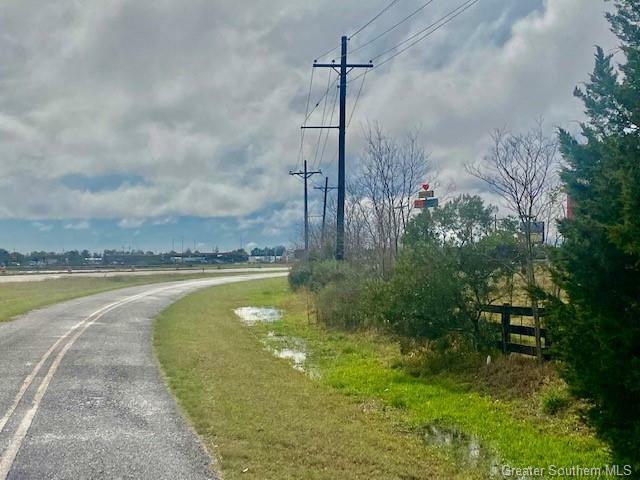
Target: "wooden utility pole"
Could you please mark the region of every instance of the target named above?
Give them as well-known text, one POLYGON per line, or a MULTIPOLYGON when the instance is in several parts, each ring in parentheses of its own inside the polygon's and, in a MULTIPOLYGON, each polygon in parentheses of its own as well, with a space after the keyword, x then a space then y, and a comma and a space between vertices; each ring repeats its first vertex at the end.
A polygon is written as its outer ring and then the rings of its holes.
POLYGON ((291 171, 289 173, 290 175, 297 176, 303 178, 304 184, 304 226, 305 248, 305 255, 308 255, 309 245, 309 226, 308 203, 308 179, 316 174, 322 174, 321 170, 315 171, 308 171, 307 166, 307 162, 308 161, 304 160, 304 170, 295 172, 291 171))
POLYGON ((314 189, 321 190, 323 191, 324 200, 323 203, 322 226, 321 233, 321 245, 324 246, 325 241, 326 221, 327 199, 327 194, 329 190, 337 189, 337 187, 329 187, 328 183, 329 179, 328 177, 325 177, 325 183, 324 187, 314 187, 314 189))
MULTIPOLYGON (((339 69, 335 62, 326 64, 314 63, 313 67, 318 68, 332 68, 339 74, 340 104, 339 124, 337 128, 339 132, 338 145, 338 194, 337 217, 336 250, 336 259, 340 261, 344 259, 344 229, 345 195, 346 191, 345 184, 345 161, 346 139, 346 108, 347 76, 349 72, 355 68, 372 68, 373 64, 371 62, 367 64, 347 64, 347 36, 342 36, 341 41, 341 53, 339 69)), ((335 126, 303 127, 304 128, 336 128, 335 126)))

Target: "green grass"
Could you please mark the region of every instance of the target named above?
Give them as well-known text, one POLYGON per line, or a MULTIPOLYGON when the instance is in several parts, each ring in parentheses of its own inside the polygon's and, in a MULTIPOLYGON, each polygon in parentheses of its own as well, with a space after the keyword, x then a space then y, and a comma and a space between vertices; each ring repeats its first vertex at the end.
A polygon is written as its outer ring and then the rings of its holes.
MULTIPOLYGON (((493 390, 477 388, 472 377, 442 373, 418 377, 406 368, 407 357, 401 354, 398 343, 383 334, 330 331, 313 324, 313 314, 309 319, 305 294, 291 294, 284 278, 213 289, 189 296, 165 312, 157 322, 156 347, 170 385, 208 447, 220 458, 225 478, 441 478, 487 478, 487 465, 472 466, 461 464, 456 450, 427 446, 419 437, 429 425, 448 426, 479 441, 488 457, 516 467, 562 465, 602 466, 610 461, 609 451, 580 421, 579 413, 570 408, 557 415, 548 414, 546 389, 531 386, 531 393, 513 388, 514 395, 492 395, 493 390), (315 382, 272 356, 263 348, 270 335, 299 338, 305 342, 313 369, 321 374, 315 382), (275 306, 287 312, 280 322, 244 327, 233 315, 234 306, 275 306), (243 477, 239 472, 248 467, 243 477)), ((528 366, 522 360, 513 365, 507 360, 494 362, 478 385, 490 383, 498 376, 505 382, 528 366)), ((532 372, 532 385, 538 379, 532 372)))
POLYGON ((138 285, 192 279, 223 275, 214 272, 207 274, 166 274, 135 276, 124 273, 120 276, 106 277, 61 278, 41 281, 29 282, 0 283, 0 322, 8 321, 16 316, 37 308, 72 299, 111 290, 138 285))
MULTIPOLYGON (((217 287, 192 294, 165 310, 157 320, 154 341, 157 354, 171 388, 209 450, 217 457, 225 479, 387 479, 474 478, 447 464, 440 451, 426 448, 418 437, 398 423, 395 412, 386 412, 370 401, 358 401, 343 395, 328 385, 315 381, 269 353, 253 330, 241 324, 232 311, 237 306, 284 305, 289 298, 285 280, 276 279, 217 287)), ((293 315, 301 315, 303 304, 296 303, 293 315)))

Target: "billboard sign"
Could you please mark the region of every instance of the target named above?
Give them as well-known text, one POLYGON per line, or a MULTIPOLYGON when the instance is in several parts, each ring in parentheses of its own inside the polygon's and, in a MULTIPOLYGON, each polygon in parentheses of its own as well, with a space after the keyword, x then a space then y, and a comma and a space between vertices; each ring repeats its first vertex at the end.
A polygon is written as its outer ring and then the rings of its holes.
POLYGON ((428 190, 424 191, 425 190, 418 192, 418 197, 421 199, 429 198, 433 198, 434 196, 434 191, 432 190, 428 190))

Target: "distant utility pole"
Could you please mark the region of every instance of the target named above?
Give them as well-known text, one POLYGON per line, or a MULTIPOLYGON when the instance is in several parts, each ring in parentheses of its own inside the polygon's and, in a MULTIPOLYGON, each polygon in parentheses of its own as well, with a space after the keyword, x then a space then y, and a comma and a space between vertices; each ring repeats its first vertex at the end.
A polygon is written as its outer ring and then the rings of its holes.
POLYGON ((304 160, 304 170, 296 172, 290 171, 289 174, 303 178, 304 182, 304 225, 305 247, 305 255, 309 254, 308 253, 309 247, 309 225, 308 218, 309 220, 308 209, 308 179, 316 174, 322 174, 322 171, 308 171, 307 166, 307 162, 308 161, 304 160))
POLYGON ((339 77, 340 104, 339 125, 326 127, 307 127, 303 126, 302 128, 338 128, 339 132, 338 145, 338 194, 337 217, 336 260, 344 260, 344 223, 345 201, 345 151, 346 129, 346 108, 347 76, 349 72, 355 68, 372 68, 373 64, 371 62, 367 64, 347 64, 347 36, 342 36, 341 41, 341 54, 339 70, 336 67, 335 62, 324 64, 314 63, 313 67, 318 68, 332 68, 338 73, 339 77))
POLYGON ((328 184, 329 178, 325 176, 325 183, 324 187, 314 187, 314 189, 321 190, 323 191, 324 195, 323 207, 322 222, 321 239, 321 243, 324 247, 325 239, 326 214, 327 206, 327 194, 329 190, 333 190, 339 188, 334 186, 330 187, 328 184))

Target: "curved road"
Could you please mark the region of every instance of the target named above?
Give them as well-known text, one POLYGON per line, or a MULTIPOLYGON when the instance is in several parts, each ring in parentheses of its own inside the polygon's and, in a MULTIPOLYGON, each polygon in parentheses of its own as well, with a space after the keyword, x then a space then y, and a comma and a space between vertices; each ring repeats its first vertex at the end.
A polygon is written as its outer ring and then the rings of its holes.
POLYGON ((211 459, 181 415, 162 378, 152 350, 152 321, 160 311, 186 294, 204 287, 248 280, 286 276, 285 272, 239 275, 132 287, 74 300, 31 312, 11 322, 0 325, 0 462, 0 479, 101 479, 124 478, 147 479, 215 479, 211 459))
POLYGON ((231 268, 215 269, 211 268, 201 269, 167 269, 119 270, 102 270, 84 271, 80 270, 71 272, 62 271, 36 272, 8 273, 0 273, 0 283, 33 282, 65 278, 101 278, 125 276, 136 276, 169 275, 167 274, 180 275, 211 274, 240 273, 256 273, 279 272, 288 271, 288 267, 241 267, 237 268, 231 268))

